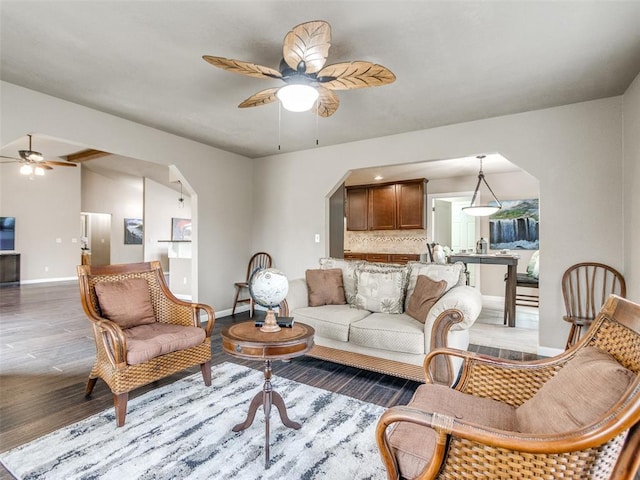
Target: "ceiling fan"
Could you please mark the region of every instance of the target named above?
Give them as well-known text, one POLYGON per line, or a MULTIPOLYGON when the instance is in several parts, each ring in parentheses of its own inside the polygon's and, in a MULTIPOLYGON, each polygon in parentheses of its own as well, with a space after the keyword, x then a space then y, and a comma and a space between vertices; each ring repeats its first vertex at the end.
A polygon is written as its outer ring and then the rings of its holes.
POLYGON ((294 111, 305 111, 315 107, 315 111, 319 116, 328 117, 335 113, 339 105, 339 100, 334 90, 345 90, 385 85, 394 82, 396 78, 392 72, 384 66, 364 61, 345 62, 324 66, 331 43, 331 27, 326 21, 311 21, 295 26, 283 39, 283 57, 278 70, 247 62, 220 57, 204 55, 202 59, 215 66, 233 72, 258 78, 282 79, 286 86, 266 89, 256 93, 239 104, 239 108, 259 106, 280 100, 286 109, 294 111), (300 105, 296 103, 303 95, 308 95, 300 105))
POLYGON ((20 173, 27 175, 44 175, 44 170, 50 170, 55 166, 59 166, 76 167, 75 163, 48 160, 44 160, 43 154, 37 151, 32 150, 32 135, 28 134, 29 144, 28 150, 20 150, 18 151, 20 158, 0 155, 0 158, 10 159, 7 161, 0 161, 0 163, 8 163, 17 162, 21 163, 20 173))

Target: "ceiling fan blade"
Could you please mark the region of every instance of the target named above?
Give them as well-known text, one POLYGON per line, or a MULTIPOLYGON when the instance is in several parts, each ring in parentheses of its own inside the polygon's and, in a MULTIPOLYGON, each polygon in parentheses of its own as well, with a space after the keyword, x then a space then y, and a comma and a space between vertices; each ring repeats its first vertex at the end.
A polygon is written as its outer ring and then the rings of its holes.
POLYGON ((47 170, 51 170, 54 168, 46 163, 48 162, 36 162, 38 163, 32 165, 35 167, 40 167, 47 170))
POLYGON ((76 164, 68 162, 54 161, 41 161, 43 162, 38 162, 38 165, 57 166, 76 167, 76 164))
POLYGON ((339 105, 339 100, 337 96, 334 92, 323 87, 319 86, 320 87, 316 87, 319 93, 319 97, 317 101, 316 111, 317 115, 325 118, 331 116, 338 109, 339 105))
POLYGON ((297 70, 301 61, 305 61, 306 69, 301 73, 316 73, 322 68, 326 61, 330 46, 331 36, 331 27, 327 22, 321 21, 314 21, 301 24, 295 27, 285 36, 283 44, 283 57, 285 61, 292 69, 297 70))
POLYGON ((318 80, 323 87, 333 90, 344 90, 377 86, 389 84, 394 82, 396 78, 394 74, 384 66, 364 61, 355 61, 330 65, 322 69, 318 74, 318 80))
POLYGON ((277 100, 276 93, 280 88, 271 88, 259 92, 253 95, 245 100, 239 104, 238 108, 243 108, 259 106, 271 103, 277 100))
MULTIPOLYGON (((7 156, 1 155, 0 154, 0 158, 4 158, 7 159, 14 161, 21 161, 21 159, 14 157, 7 156)), ((10 162, 0 162, 3 163, 12 163, 10 162)))
POLYGON ((267 67, 247 62, 219 57, 204 55, 202 59, 215 66, 231 72, 237 73, 257 78, 262 78, 266 77, 275 78, 281 78, 282 74, 277 70, 267 67))

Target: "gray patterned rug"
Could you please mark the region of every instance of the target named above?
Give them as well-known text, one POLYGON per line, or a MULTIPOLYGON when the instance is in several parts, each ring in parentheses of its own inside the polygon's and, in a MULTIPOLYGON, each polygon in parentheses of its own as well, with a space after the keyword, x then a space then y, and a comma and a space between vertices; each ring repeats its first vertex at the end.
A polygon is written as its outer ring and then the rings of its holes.
POLYGON ((291 419, 303 424, 299 431, 283 427, 275 407, 271 413, 271 464, 268 470, 264 469, 264 413, 260 407, 252 425, 242 432, 232 433, 232 427, 244 420, 251 399, 262 388, 263 376, 261 372, 229 363, 214 366, 212 387, 205 387, 199 373, 147 393, 129 402, 125 427, 116 428, 113 408, 0 455, 0 460, 17 479, 118 479, 270 479, 332 479, 382 479, 386 477, 375 442, 374 431, 377 420, 385 408, 278 377, 276 363, 272 382, 275 390, 283 396, 291 419))

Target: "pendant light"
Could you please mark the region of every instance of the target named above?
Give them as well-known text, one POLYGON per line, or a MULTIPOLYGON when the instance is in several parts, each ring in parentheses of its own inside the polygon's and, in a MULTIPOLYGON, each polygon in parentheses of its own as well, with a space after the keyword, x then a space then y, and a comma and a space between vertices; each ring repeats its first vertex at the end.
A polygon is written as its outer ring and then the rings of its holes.
POLYGON ((180 182, 180 196, 178 200, 178 208, 183 208, 184 206, 183 187, 182 183, 179 179, 178 182, 179 184, 180 182))
POLYGON ((488 216, 493 214, 500 210, 502 205, 501 204, 488 184, 485 178, 482 168, 482 161, 486 156, 482 155, 476 156, 480 161, 480 167, 478 176, 478 180, 471 202, 470 206, 462 208, 462 211, 467 214, 473 216, 488 216), (476 198, 477 198, 481 182, 485 182, 484 183, 492 195, 497 205, 476 205, 476 198))

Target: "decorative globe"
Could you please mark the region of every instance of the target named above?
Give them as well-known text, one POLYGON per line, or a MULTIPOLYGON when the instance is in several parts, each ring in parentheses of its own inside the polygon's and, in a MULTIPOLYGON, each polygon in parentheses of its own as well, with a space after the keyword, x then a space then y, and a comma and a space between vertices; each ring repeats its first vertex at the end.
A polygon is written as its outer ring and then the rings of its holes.
POLYGON ((257 304, 267 308, 272 308, 280 304, 287 296, 289 284, 287 278, 283 272, 274 268, 256 270, 252 275, 249 282, 249 291, 252 298, 257 304))

